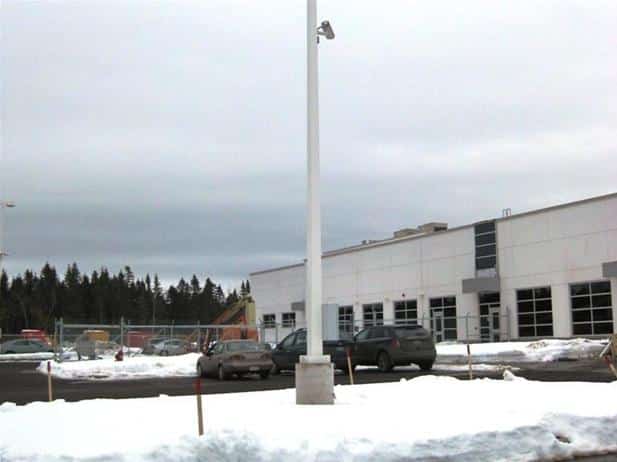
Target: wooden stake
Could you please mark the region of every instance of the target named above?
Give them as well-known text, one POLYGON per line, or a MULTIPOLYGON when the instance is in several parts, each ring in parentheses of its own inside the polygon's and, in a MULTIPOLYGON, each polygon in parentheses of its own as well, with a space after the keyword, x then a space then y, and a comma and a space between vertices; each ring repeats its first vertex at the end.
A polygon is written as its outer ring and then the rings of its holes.
POLYGON ((198 435, 201 436, 204 434, 203 423, 203 412, 202 408, 201 389, 201 377, 197 377, 195 384, 196 397, 197 401, 197 406, 198 428, 198 435))
POLYGON ((47 361, 48 384, 48 398, 49 402, 53 401, 52 385, 51 370, 51 365, 50 361, 47 361))
POLYGON ((348 373, 349 371, 350 384, 353 385, 354 385, 353 371, 350 353, 350 348, 347 348, 346 351, 347 355, 348 373))
POLYGON ((467 347, 468 362, 469 374, 469 379, 471 380, 473 379, 472 364, 472 360, 469 343, 468 342, 467 347))

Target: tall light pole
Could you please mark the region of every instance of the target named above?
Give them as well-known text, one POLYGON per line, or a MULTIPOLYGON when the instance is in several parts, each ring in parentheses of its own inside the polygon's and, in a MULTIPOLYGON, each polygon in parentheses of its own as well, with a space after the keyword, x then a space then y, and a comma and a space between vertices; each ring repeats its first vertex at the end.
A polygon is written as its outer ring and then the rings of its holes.
POLYGON ((333 404, 333 369, 329 356, 323 355, 322 314, 321 223, 320 201, 319 130, 318 76, 318 45, 320 36, 330 39, 334 39, 334 34, 328 21, 323 21, 318 28, 317 24, 316 0, 307 0, 307 207, 307 244, 306 277, 306 296, 305 311, 307 319, 307 355, 301 356, 300 361, 296 366, 296 404, 333 404))

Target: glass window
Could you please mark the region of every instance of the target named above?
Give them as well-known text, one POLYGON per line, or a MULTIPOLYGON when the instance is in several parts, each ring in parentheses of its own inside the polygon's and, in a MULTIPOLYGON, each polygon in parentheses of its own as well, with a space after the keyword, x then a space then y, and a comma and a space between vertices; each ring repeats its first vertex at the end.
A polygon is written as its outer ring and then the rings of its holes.
POLYGON ((339 337, 342 339, 349 339, 353 337, 354 325, 353 306, 339 306, 338 311, 338 315, 339 337))
POLYGON ((365 340, 367 339, 370 332, 370 328, 366 328, 356 335, 356 340, 365 340))
POLYGON ((395 324, 398 325, 417 324, 417 300, 405 300, 403 301, 398 301, 394 302, 394 310, 395 324))
POLYGON ((285 349, 286 349, 292 346, 294 343, 296 336, 295 332, 294 334, 291 334, 284 339, 283 340, 281 343, 281 346, 285 349))
POLYGON ((495 256, 496 254, 496 245, 494 244, 489 244, 491 245, 486 245, 477 247, 476 250, 476 257, 495 256))
POLYGON ((553 322, 552 307, 551 288, 549 286, 530 289, 520 289, 516 291, 517 295, 517 307, 518 311, 517 316, 519 328, 519 337, 549 337, 553 335, 553 322))
POLYGON ((284 312, 286 313, 282 313, 282 327, 287 328, 294 328, 296 324, 296 313, 294 312, 284 312))
POLYGON ((572 315, 573 335, 588 335, 609 334, 613 332, 612 320, 613 322, 611 287, 609 281, 591 281, 593 282, 576 283, 570 285, 570 295, 572 315))
POLYGON ((275 314, 264 314, 263 317, 263 327, 266 328, 275 328, 276 326, 276 319, 275 314))
POLYGON ((493 221, 488 221, 490 222, 486 222, 480 223, 475 225, 475 233, 477 234, 481 234, 489 232, 495 232, 495 222, 493 221))
POLYGON ((367 304, 363 305, 363 316, 364 326, 367 327, 378 325, 383 325, 383 303, 374 303, 372 304, 367 304))
POLYGON ((301 344, 305 344, 307 341, 307 334, 306 330, 302 330, 297 333, 295 345, 301 344))
POLYGON ((494 256, 492 257, 482 257, 476 258, 476 269, 484 269, 495 268, 496 266, 496 257, 494 256))

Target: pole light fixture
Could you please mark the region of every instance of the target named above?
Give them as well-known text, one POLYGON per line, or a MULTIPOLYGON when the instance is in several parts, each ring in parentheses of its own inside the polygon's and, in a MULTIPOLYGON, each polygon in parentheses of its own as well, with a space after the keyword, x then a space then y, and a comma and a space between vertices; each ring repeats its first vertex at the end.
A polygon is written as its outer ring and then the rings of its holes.
POLYGON ((317 32, 318 36, 324 36, 327 40, 331 40, 335 38, 335 35, 333 30, 329 21, 326 20, 322 21, 321 26, 317 28, 317 32))

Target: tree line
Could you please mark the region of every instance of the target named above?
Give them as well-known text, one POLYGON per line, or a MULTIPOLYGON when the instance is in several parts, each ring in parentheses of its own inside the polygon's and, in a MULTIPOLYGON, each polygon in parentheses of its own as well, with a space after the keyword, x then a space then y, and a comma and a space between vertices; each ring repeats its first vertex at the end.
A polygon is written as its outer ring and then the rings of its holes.
POLYGON ((115 275, 104 267, 89 274, 81 273, 76 263, 69 265, 61 279, 54 266, 46 263, 39 274, 29 270, 10 279, 4 270, 0 276, 0 326, 4 332, 16 333, 25 328, 40 328, 52 331, 55 318, 62 318, 68 323, 116 324, 120 322, 121 317, 133 324, 196 323, 209 324, 228 307, 250 293, 250 281, 242 281, 239 294, 235 288, 226 294, 220 285, 207 278, 202 284, 195 274, 188 282, 181 277, 177 285, 163 288, 156 273, 151 279, 149 273, 142 279, 136 278, 130 267, 126 266, 115 275))

